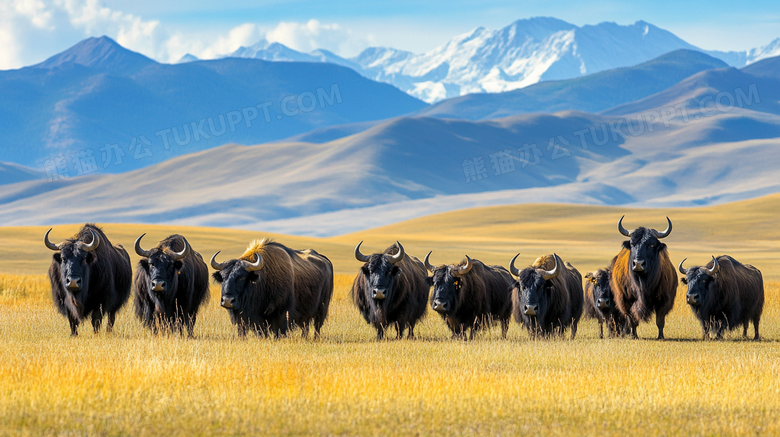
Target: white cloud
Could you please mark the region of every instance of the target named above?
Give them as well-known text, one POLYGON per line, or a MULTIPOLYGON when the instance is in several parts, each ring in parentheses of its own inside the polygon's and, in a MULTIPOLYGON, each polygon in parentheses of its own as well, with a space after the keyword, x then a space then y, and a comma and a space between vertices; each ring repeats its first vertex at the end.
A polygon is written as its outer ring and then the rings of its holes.
MULTIPOLYGON (((219 32, 212 29, 183 31, 172 29, 155 20, 149 20, 139 16, 112 9, 103 4, 104 0, 0 0, 0 69, 18 68, 40 62, 46 58, 69 47, 86 37, 107 35, 126 48, 136 51, 162 62, 175 62, 188 52, 202 59, 211 59, 233 52, 241 46, 249 46, 263 39, 263 32, 258 24, 246 23, 219 32)), ((355 54, 367 46, 371 39, 370 34, 357 38, 348 30, 336 23, 325 24, 313 19, 305 23, 282 22, 264 33, 267 40, 284 44, 296 50, 308 52, 321 47, 338 53, 355 54)))

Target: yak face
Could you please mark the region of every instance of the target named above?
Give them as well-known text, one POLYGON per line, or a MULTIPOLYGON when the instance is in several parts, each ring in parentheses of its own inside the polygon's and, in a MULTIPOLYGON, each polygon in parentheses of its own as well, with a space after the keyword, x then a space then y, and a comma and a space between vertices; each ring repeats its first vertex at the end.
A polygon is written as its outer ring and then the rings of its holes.
POLYGON ((549 307, 551 291, 551 283, 544 279, 544 271, 533 268, 525 268, 520 274, 515 286, 519 291, 520 312, 531 320, 544 320, 549 307))
POLYGON ((610 279, 609 272, 601 269, 592 274, 588 274, 585 279, 592 283, 593 302, 596 308, 603 313, 608 313, 615 308, 615 303, 610 284, 610 279))
POLYGON ((258 272, 247 268, 252 264, 247 261, 238 259, 226 262, 224 267, 221 270, 214 272, 213 277, 221 286, 222 295, 221 300, 221 306, 228 309, 240 312, 245 306, 247 298, 257 286, 260 277, 258 272))
POLYGON ((145 270, 150 282, 148 285, 149 298, 153 301, 158 312, 165 313, 167 308, 172 306, 177 292, 178 280, 183 264, 181 260, 175 260, 169 255, 162 251, 156 251, 147 259, 142 259, 140 262, 141 267, 145 270))
POLYGON ((60 264, 61 282, 66 290, 70 294, 79 302, 83 304, 87 298, 89 290, 89 283, 91 267, 95 260, 94 254, 85 250, 79 242, 63 244, 61 251, 54 254, 53 257, 54 261, 60 264))
POLYGON ((433 288, 433 294, 431 304, 433 310, 443 315, 455 313, 458 309, 458 297, 464 284, 463 278, 454 275, 452 270, 459 267, 448 266, 435 269, 432 277, 428 278, 429 283, 433 288))
POLYGON ((368 294, 370 298, 379 301, 387 299, 389 302, 393 298, 392 294, 397 277, 400 272, 400 268, 392 263, 390 257, 381 254, 377 254, 371 256, 368 262, 363 265, 361 270, 366 280, 368 294))
POLYGON ((623 247, 630 251, 629 263, 629 267, 637 278, 642 282, 649 276, 660 269, 660 254, 667 246, 659 240, 654 231, 646 228, 639 228, 631 234, 630 240, 623 242, 623 247))
POLYGON ((683 278, 683 284, 687 283, 688 289, 686 296, 687 303, 693 307, 705 306, 709 298, 713 293, 712 289, 716 286, 717 278, 708 274, 707 269, 698 268, 696 269, 690 269, 690 270, 686 278, 683 278))
POLYGON ((702 267, 697 267, 686 269, 684 267, 685 259, 680 264, 678 269, 684 276, 680 281, 688 287, 686 297, 687 303, 694 308, 706 307, 711 296, 715 295, 715 290, 718 285, 719 262, 713 255, 712 268, 702 267))

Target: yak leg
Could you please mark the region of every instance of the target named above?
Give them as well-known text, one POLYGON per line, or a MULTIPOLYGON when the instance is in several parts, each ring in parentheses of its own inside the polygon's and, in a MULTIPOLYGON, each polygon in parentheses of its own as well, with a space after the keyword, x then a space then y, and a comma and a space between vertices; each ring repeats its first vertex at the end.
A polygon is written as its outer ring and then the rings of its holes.
POLYGON ((239 337, 244 338, 246 337, 248 328, 246 322, 239 320, 237 324, 237 332, 239 336, 239 337))
POLYGON ((657 340, 661 340, 665 339, 664 335, 665 319, 666 314, 661 315, 657 313, 656 316, 656 324, 658 328, 658 335, 657 340))
POLYGON ((194 326, 196 322, 197 317, 197 313, 187 317, 186 322, 187 326, 188 336, 190 338, 194 338, 194 326))
POLYGON ((411 340, 415 339, 414 329, 415 327, 415 323, 410 323, 408 332, 407 339, 411 340))
POLYGON ((92 316, 92 323, 93 329, 95 334, 98 334, 101 326, 103 317, 102 316, 102 312, 98 311, 93 311, 92 316))
POLYGON ((402 338, 403 340, 403 336, 405 329, 405 324, 400 322, 396 322, 395 327, 396 325, 397 335, 397 339, 401 340, 402 338))
POLYGON ((742 335, 743 339, 747 339, 747 333, 749 325, 749 321, 745 323, 744 322, 743 329, 743 333, 742 335))
MULTIPOLYGON (((760 319, 760 315, 756 316, 753 320, 753 324, 755 333, 754 338, 755 341, 760 341, 759 328, 760 319)), ((745 329, 747 330, 747 323, 745 329)))
POLYGON ((71 331, 71 336, 73 337, 77 337, 78 335, 78 330, 79 320, 68 314, 68 318, 71 331))
POLYGON ((115 312, 112 312, 108 314, 108 318, 106 328, 106 332, 111 334, 113 330, 113 326, 115 322, 116 314, 115 312))
MULTIPOLYGON (((571 339, 574 340, 576 336, 578 328, 578 321, 576 320, 574 320, 572 324, 571 331, 572 329, 571 335, 571 339)), ((603 330, 602 332, 602 339, 603 337, 603 330)))
MULTIPOLYGON (((599 338, 602 339, 604 338, 604 334, 603 330, 604 324, 603 322, 599 322, 600 333, 599 338)), ((608 329, 609 331, 609 326, 608 329)))
POLYGON ((507 334, 509 327, 509 319, 503 319, 501 320, 502 338, 505 339, 507 338, 507 334))
POLYGON ((302 323, 301 330, 302 331, 301 336, 302 339, 306 339, 308 338, 309 330, 309 322, 307 321, 302 323))

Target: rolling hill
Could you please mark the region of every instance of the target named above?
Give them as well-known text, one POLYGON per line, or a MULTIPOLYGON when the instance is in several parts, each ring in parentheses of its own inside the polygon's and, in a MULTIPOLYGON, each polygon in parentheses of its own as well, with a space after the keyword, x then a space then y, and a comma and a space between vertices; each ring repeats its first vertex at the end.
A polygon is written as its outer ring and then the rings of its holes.
POLYGON ((159 63, 123 48, 110 39, 104 37, 87 39, 68 50, 32 67, 0 72, 0 116, 4 121, 0 126, 0 134, 4 139, 3 160, 42 168, 47 160, 59 155, 64 157, 69 176, 88 172, 73 163, 71 153, 91 150, 94 164, 103 172, 121 172, 139 168, 180 155, 231 143, 252 144, 281 139, 325 126, 384 119, 419 110, 426 105, 391 86, 366 79, 348 68, 326 63, 271 62, 235 58, 170 65, 159 63), (108 145, 115 143, 122 153, 121 159, 110 159, 108 145))

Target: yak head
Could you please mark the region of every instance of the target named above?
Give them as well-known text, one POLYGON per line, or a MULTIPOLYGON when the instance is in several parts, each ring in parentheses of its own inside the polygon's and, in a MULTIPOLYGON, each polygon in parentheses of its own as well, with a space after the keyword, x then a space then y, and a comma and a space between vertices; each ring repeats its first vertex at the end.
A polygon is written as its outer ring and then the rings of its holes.
POLYGON ((615 303, 610 284, 610 270, 600 269, 595 272, 589 273, 585 276, 585 280, 590 282, 591 284, 593 303, 597 309, 603 313, 607 313, 615 308, 615 303))
POLYGON ((629 261, 629 268, 642 283, 661 269, 661 258, 660 254, 668 247, 660 241, 670 235, 672 230, 672 221, 667 217, 668 226, 666 230, 662 232, 652 229, 642 227, 630 232, 623 227, 623 217, 619 221, 618 226, 619 232, 630 239, 623 243, 623 247, 630 252, 629 261))
MULTIPOLYGON (((140 267, 145 271, 149 282, 147 286, 149 297, 155 305, 156 310, 161 313, 165 313, 174 303, 178 285, 178 277, 183 266, 183 260, 191 253, 191 247, 185 238, 181 237, 184 243, 183 251, 177 253, 161 244, 150 250, 144 250, 141 246, 141 239, 147 234, 143 234, 134 242, 135 252, 142 257, 139 263, 140 267)), ((171 242, 175 240, 168 238, 171 242)))
POLYGON ((557 254, 553 254, 555 261, 555 266, 553 270, 548 271, 541 268, 531 267, 526 268, 521 271, 515 267, 515 262, 519 254, 512 259, 510 266, 510 271, 514 276, 518 278, 515 284, 519 297, 518 301, 521 314, 531 320, 545 320, 546 314, 549 309, 552 296, 552 280, 556 278, 561 274, 563 267, 562 262, 557 254))
POLYGON ((360 269, 366 280, 366 289, 368 296, 375 301, 381 301, 383 300, 392 301, 395 282, 401 270, 397 265, 405 256, 405 252, 403 246, 398 242, 396 242, 397 250, 395 254, 389 254, 390 250, 385 250, 385 253, 373 254, 369 256, 363 255, 360 251, 361 241, 355 248, 354 253, 357 260, 365 264, 360 269))
POLYGON ((433 294, 431 302, 431 306, 433 310, 443 315, 451 314, 457 312, 460 300, 459 296, 465 284, 464 278, 471 270, 473 266, 472 260, 467 256, 465 265, 448 265, 436 267, 430 264, 429 259, 431 252, 426 255, 424 263, 426 268, 433 275, 427 278, 428 285, 433 287, 433 294))
POLYGON ((213 276, 216 281, 221 284, 222 295, 221 300, 221 306, 227 309, 242 312, 245 308, 250 293, 254 290, 261 279, 260 274, 264 264, 263 258, 260 253, 254 253, 254 261, 243 259, 236 259, 220 263, 216 262, 216 256, 221 252, 217 252, 212 256, 210 264, 215 271, 213 276))
MULTIPOLYGON (((65 290, 83 306, 87 299, 89 291, 89 282, 91 274, 91 269, 96 260, 96 256, 94 252, 100 245, 100 238, 96 232, 89 228, 85 228, 90 230, 91 238, 89 242, 81 241, 79 237, 63 241, 58 244, 50 243, 49 236, 51 229, 45 234, 44 241, 46 247, 54 251, 53 262, 59 264, 60 280, 65 290)), ((81 231, 80 235, 85 233, 81 231)))
POLYGON ((720 268, 717 258, 713 256, 712 265, 705 267, 693 267, 686 270, 683 266, 685 259, 679 264, 678 269, 684 276, 680 281, 688 287, 686 297, 687 302, 690 306, 695 307, 706 306, 711 296, 715 294, 714 290, 717 285, 718 275, 720 268))

